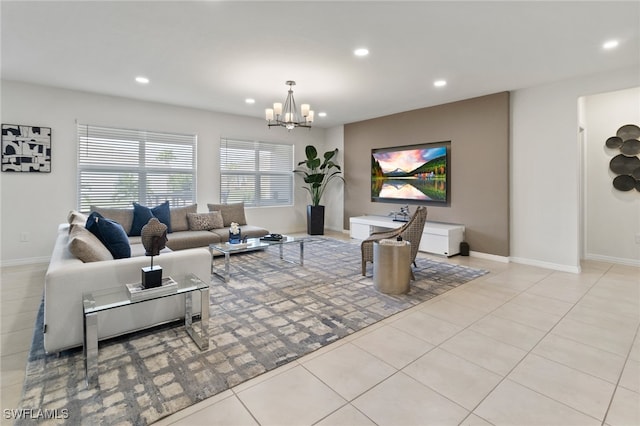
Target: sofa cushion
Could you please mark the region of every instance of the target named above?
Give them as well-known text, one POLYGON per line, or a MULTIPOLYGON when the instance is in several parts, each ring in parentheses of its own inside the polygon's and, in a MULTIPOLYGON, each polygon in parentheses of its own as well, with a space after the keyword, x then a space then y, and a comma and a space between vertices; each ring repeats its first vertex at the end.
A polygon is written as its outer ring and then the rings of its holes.
MULTIPOLYGON (((84 226, 85 225, 88 218, 88 216, 82 213, 75 210, 71 210, 67 216, 68 222, 71 225, 78 224, 84 226)), ((70 226, 69 231, 73 230, 70 226)))
MULTIPOLYGON (((146 256, 146 250, 142 244, 131 244, 131 257, 135 257, 146 256)), ((166 247, 160 251, 160 255, 167 253, 171 253, 173 251, 167 247, 166 247)))
POLYGON ((106 247, 112 255, 114 259, 127 258, 131 257, 131 251, 127 235, 122 226, 118 223, 112 220, 105 218, 97 212, 92 212, 87 221, 86 228, 98 238, 106 247))
POLYGON ((208 247, 209 244, 221 242, 220 236, 210 231, 183 231, 179 232, 174 232, 167 242, 167 247, 174 251, 187 249, 197 247, 208 247))
POLYGON ((189 224, 187 216, 188 213, 197 213, 197 204, 192 204, 192 205, 181 207, 171 207, 170 210, 171 226, 172 232, 185 231, 189 230, 189 224))
POLYGON ((124 228, 125 232, 129 233, 132 225, 133 219, 133 209, 117 208, 109 208, 103 207, 91 206, 91 211, 98 213, 105 218, 109 219, 118 223, 124 228))
POLYGON ((133 220, 131 228, 128 234, 132 236, 140 236, 142 228, 147 224, 150 219, 154 217, 167 226, 167 232, 172 233, 170 209, 168 200, 158 206, 151 208, 141 205, 135 202, 133 204, 134 207, 133 212, 133 220))
POLYGON ((203 213, 189 213, 187 214, 189 225, 189 230, 195 231, 196 230, 210 230, 216 228, 223 228, 223 221, 220 212, 216 211, 215 212, 203 213))
POLYGON ((220 211, 222 215, 223 219, 223 226, 228 227, 232 222, 236 222, 240 225, 246 225, 247 223, 245 215, 244 201, 239 203, 223 204, 209 204, 207 205, 210 212, 215 211, 220 211))
POLYGON ((83 262, 87 263, 114 259, 110 252, 98 238, 88 230, 85 228, 84 224, 73 224, 70 226, 69 237, 69 242, 68 247, 70 252, 77 258, 83 262))

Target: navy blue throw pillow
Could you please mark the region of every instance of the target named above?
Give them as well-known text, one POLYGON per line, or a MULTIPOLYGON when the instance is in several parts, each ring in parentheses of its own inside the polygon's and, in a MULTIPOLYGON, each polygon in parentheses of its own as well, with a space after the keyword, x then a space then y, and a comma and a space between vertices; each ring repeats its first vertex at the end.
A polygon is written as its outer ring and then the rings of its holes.
POLYGON ((86 228, 91 232, 102 242, 112 255, 114 259, 127 258, 131 257, 131 251, 127 235, 123 227, 117 222, 105 218, 97 212, 92 212, 89 217, 86 224, 86 228))
POLYGON ((167 226, 167 233, 172 233, 169 201, 165 201, 165 202, 155 207, 151 208, 141 205, 135 202, 133 203, 134 209, 133 220, 131 229, 128 235, 135 236, 140 236, 142 228, 146 225, 151 218, 156 217, 159 221, 167 226))

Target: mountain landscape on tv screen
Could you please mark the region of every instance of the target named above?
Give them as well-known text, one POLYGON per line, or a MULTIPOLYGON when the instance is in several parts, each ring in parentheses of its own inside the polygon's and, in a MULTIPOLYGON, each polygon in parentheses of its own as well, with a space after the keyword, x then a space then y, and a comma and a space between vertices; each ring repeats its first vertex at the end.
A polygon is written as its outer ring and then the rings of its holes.
POLYGON ((447 202, 447 148, 441 145, 440 147, 391 150, 386 150, 379 152, 372 152, 371 162, 372 200, 377 201, 424 201, 447 202))

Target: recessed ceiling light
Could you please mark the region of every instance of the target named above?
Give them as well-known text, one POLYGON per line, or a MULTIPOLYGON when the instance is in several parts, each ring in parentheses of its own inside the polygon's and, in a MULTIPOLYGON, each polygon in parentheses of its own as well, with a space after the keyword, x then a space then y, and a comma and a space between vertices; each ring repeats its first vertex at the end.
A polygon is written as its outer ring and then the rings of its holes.
POLYGON ((135 78, 135 81, 141 84, 148 84, 150 80, 146 77, 142 76, 139 76, 135 78))
POLYGON ((250 104, 255 104, 255 99, 251 98, 247 98, 246 100, 245 98, 245 103, 250 104))
POLYGON ((362 57, 366 56, 369 54, 369 50, 365 48, 359 48, 353 51, 356 56, 362 57))
POLYGON ((442 87, 447 85, 447 84, 446 80, 437 80, 433 83, 435 87, 442 87))
POLYGON ((611 40, 604 43, 603 46, 604 49, 612 49, 618 46, 619 44, 618 40, 611 40))
POLYGON ((318 115, 320 117, 326 117, 327 115, 327 113, 325 112, 319 112, 318 115))

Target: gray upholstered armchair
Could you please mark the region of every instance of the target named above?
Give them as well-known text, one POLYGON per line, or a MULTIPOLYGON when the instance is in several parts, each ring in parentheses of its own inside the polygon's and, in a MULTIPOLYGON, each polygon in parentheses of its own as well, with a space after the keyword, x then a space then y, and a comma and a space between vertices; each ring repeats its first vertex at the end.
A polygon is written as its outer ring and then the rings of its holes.
MULTIPOLYGON (((361 243, 362 261, 362 275, 366 275, 366 262, 373 262, 373 242, 385 239, 392 239, 401 236, 403 240, 411 242, 411 261, 415 266, 415 260, 418 250, 427 216, 427 208, 421 205, 415 212, 409 221, 401 227, 397 229, 386 231, 372 233, 368 238, 361 243)), ((412 279, 415 279, 412 270, 411 272, 412 279)))

